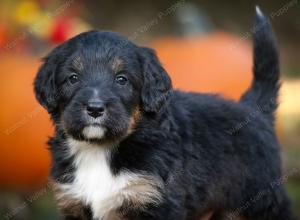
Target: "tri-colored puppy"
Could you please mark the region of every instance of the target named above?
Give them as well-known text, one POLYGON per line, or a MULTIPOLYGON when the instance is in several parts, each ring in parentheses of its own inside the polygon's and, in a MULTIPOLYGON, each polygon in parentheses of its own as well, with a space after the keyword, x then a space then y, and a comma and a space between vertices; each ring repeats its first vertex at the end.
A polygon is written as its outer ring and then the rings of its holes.
POLYGON ((277 96, 279 88, 279 65, 277 52, 269 22, 261 12, 257 10, 254 34, 254 77, 252 85, 239 102, 229 101, 215 95, 190 93, 173 90, 170 78, 151 49, 137 46, 118 34, 109 32, 93 31, 83 33, 55 48, 44 60, 35 80, 35 90, 38 101, 48 110, 55 125, 55 135, 49 142, 52 159, 52 168, 51 177, 60 210, 65 219, 110 220, 120 219, 141 220, 194 220, 211 210, 215 213, 212 219, 243 217, 249 220, 292 220, 289 201, 282 184, 273 184, 281 178, 280 148, 274 130, 274 112, 277 106, 277 96))

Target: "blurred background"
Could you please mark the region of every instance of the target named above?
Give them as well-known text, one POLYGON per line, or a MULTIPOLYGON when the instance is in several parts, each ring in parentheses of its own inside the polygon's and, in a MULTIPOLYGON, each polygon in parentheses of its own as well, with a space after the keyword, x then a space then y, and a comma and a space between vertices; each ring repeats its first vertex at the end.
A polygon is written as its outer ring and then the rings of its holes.
POLYGON ((81 32, 92 29, 104 29, 119 32, 138 44, 145 45, 155 48, 163 64, 173 79, 174 87, 189 91, 212 92, 219 93, 236 101, 251 82, 253 21, 255 4, 259 4, 272 23, 277 37, 281 55, 283 79, 276 128, 283 149, 284 177, 279 181, 287 186, 289 194, 293 201, 293 207, 298 219, 300 219, 300 52, 300 4, 299 0, 246 1, 230 0, 224 1, 194 0, 155 0, 149 1, 133 0, 129 1, 113 0, 109 1, 75 0, 60 1, 56 0, 0 0, 0 101, 1 105, 0 112, 0 219, 32 220, 39 219, 59 219, 47 179, 50 163, 46 142, 53 130, 52 125, 46 112, 34 99, 32 83, 42 57, 58 44, 81 32))

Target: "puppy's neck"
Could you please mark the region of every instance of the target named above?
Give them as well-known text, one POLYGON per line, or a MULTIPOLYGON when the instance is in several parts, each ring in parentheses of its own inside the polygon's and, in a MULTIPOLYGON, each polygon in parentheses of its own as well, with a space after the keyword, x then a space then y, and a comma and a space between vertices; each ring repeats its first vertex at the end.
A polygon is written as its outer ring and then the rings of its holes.
POLYGON ((69 152, 70 156, 74 156, 85 152, 95 153, 101 151, 101 152, 105 152, 108 154, 115 148, 116 144, 101 144, 93 143, 86 141, 77 140, 73 138, 69 137, 67 139, 67 145, 69 149, 69 152))

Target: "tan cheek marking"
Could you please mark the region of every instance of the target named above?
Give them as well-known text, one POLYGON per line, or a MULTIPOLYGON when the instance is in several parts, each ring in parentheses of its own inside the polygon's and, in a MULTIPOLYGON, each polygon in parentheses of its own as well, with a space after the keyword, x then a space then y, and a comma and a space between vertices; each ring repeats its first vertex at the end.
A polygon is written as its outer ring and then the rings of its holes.
POLYGON ((141 114, 140 108, 138 105, 133 111, 130 118, 130 123, 129 128, 127 132, 127 135, 131 134, 135 129, 136 125, 141 118, 142 116, 142 112, 141 114))
POLYGON ((114 60, 112 66, 112 70, 116 73, 122 70, 123 64, 123 60, 122 60, 118 58, 114 60))

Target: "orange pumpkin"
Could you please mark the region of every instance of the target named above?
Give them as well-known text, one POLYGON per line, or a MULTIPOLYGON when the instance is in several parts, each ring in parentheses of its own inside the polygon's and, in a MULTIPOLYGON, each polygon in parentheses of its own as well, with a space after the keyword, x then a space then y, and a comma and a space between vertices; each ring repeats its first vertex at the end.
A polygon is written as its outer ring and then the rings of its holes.
POLYGON ((189 91, 208 92, 219 93, 231 98, 238 99, 243 92, 249 87, 252 76, 252 51, 247 41, 243 41, 237 36, 231 34, 219 32, 216 32, 202 36, 191 38, 176 38, 170 37, 157 40, 151 44, 156 50, 159 58, 166 69, 171 76, 174 87, 189 91))
POLYGON ((49 154, 45 143, 48 137, 52 132, 51 124, 49 121, 49 117, 39 104, 35 100, 33 90, 33 81, 39 64, 38 59, 16 55, 10 55, 6 54, 0 56, 0 70, 1 74, 0 89, 0 103, 1 103, 0 118, 0 187, 14 189, 34 189, 41 186, 46 181, 50 163, 49 154))

